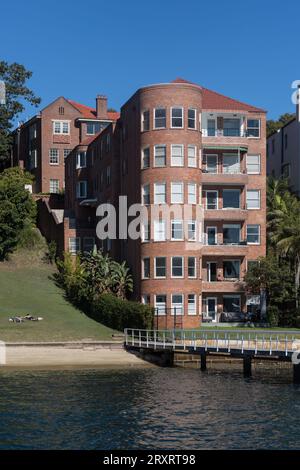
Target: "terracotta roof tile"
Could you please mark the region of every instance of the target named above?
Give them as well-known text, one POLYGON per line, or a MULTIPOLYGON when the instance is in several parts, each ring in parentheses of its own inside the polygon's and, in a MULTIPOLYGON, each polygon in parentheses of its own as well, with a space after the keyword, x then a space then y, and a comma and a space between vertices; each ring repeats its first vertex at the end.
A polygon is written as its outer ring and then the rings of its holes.
POLYGON ((235 110, 259 112, 266 112, 262 109, 253 106, 239 101, 216 92, 208 89, 186 80, 181 78, 177 78, 171 82, 174 83, 187 83, 199 86, 202 90, 202 109, 216 109, 235 110))
MULTIPOLYGON (((90 107, 76 102, 72 100, 66 100, 75 107, 82 114, 84 118, 91 119, 96 119, 96 112, 95 108, 90 107)), ((108 119, 113 121, 117 120, 120 116, 121 115, 117 112, 108 112, 108 119)))

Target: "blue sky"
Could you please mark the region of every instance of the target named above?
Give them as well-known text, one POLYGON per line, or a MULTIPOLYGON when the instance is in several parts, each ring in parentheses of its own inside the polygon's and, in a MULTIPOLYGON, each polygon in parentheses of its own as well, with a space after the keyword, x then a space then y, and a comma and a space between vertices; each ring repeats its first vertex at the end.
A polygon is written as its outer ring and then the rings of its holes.
MULTIPOLYGON (((96 94, 101 93, 108 95, 109 105, 118 109, 138 87, 152 83, 167 82, 177 77, 182 77, 219 92, 268 110, 268 118, 277 118, 281 113, 294 111, 294 106, 291 102, 291 84, 293 80, 300 79, 299 42, 300 1, 296 0, 281 1, 277 0, 226 1, 176 0, 116 0, 112 1, 94 0, 83 1, 73 0, 10 0, 0 4, 0 60, 23 63, 34 74, 29 85, 42 98, 42 107, 60 95, 93 106, 96 94)), ((28 107, 23 119, 35 112, 28 107)))

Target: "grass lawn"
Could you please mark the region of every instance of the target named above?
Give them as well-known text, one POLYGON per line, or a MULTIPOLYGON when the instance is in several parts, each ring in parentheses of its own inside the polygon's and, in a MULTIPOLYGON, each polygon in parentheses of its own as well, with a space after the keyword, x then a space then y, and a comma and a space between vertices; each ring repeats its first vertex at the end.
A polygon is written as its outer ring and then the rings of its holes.
POLYGON ((26 341, 51 341, 88 339, 93 340, 110 340, 113 330, 96 322, 74 307, 64 298, 63 290, 59 289, 50 278, 54 268, 46 264, 41 263, 37 265, 33 261, 32 266, 9 263, 0 263, 0 340, 11 342, 26 341), (12 316, 23 316, 27 314, 44 317, 42 321, 33 322, 29 321, 18 324, 7 321, 12 316))

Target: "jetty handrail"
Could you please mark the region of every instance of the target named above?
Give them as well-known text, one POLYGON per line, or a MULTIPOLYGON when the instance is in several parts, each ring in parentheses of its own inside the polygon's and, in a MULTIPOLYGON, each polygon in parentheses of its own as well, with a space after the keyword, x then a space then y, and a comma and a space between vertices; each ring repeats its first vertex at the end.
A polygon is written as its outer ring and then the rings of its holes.
POLYGON ((271 356, 277 353, 287 356, 300 348, 300 331, 269 330, 265 329, 252 331, 248 330, 223 330, 211 328, 207 329, 196 329, 186 330, 166 329, 158 330, 126 328, 124 331, 125 335, 125 344, 128 346, 136 346, 145 348, 160 349, 180 349, 185 351, 189 350, 204 349, 205 351, 226 352, 237 351, 243 354, 247 353, 256 354, 263 353, 271 356))

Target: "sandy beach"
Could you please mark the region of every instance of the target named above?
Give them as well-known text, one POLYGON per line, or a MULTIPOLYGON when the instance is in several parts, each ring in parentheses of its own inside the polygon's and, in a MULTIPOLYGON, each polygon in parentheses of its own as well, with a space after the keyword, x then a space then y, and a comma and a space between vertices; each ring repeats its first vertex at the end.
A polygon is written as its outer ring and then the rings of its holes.
POLYGON ((65 343, 48 343, 6 344, 5 351, 5 363, 0 365, 0 368, 11 367, 40 367, 83 366, 90 367, 129 366, 141 366, 146 367, 151 365, 147 362, 124 350, 122 343, 97 342, 87 344, 75 342, 67 342, 65 343))

